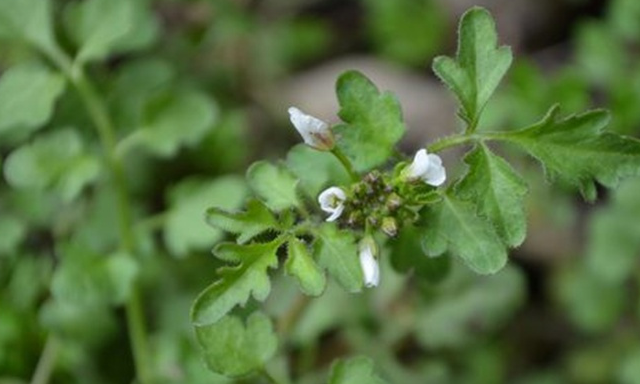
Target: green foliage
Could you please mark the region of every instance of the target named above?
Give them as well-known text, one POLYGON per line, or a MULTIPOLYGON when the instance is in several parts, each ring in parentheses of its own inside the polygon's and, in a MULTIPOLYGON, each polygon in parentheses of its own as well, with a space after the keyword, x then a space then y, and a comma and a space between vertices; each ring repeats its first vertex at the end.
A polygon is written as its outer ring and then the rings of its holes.
POLYGON ((371 359, 364 357, 356 357, 346 360, 340 360, 332 366, 331 374, 329 379, 328 384, 382 384, 386 383, 374 372, 373 362, 371 359))
POLYGON ((506 73, 512 62, 512 55, 509 47, 497 47, 497 35, 495 29, 495 24, 489 12, 481 8, 472 8, 463 15, 460 22, 459 33, 458 50, 456 59, 442 56, 435 58, 433 64, 433 69, 436 74, 452 91, 461 103, 460 115, 473 132, 487 102, 506 73))
POLYGON ((337 159, 329 153, 321 151, 315 150, 306 145, 297 145, 291 149, 287 155, 286 165, 300 181, 300 187, 314 200, 323 189, 327 187, 329 182, 332 182, 339 185, 348 184, 349 180, 349 175, 337 159))
POLYGON ((285 268, 288 274, 295 277, 300 285, 300 289, 307 295, 318 296, 323 293, 326 285, 326 277, 317 265, 307 247, 308 246, 295 237, 289 240, 287 247, 288 251, 288 257, 285 264, 285 268))
POLYGON ((279 228, 279 223, 275 217, 263 203, 258 200, 252 200, 247 203, 247 210, 243 212, 230 212, 224 209, 216 207, 212 207, 207 210, 206 217, 206 221, 212 226, 231 233, 238 234, 236 241, 240 244, 244 244, 258 235, 268 230, 279 228))
POLYGON ((46 51, 51 51, 57 48, 53 35, 53 29, 51 19, 51 0, 4 0, 0 12, 0 37, 5 38, 19 42, 24 42, 35 45, 46 51))
POLYGON ((314 251, 318 264, 322 267, 328 270, 332 277, 346 290, 350 292, 360 292, 363 282, 362 272, 356 256, 358 251, 354 236, 347 231, 341 231, 333 224, 329 223, 325 223, 314 229, 313 233, 316 238, 316 242, 314 245, 314 251))
POLYGON ((358 72, 354 71, 347 71, 337 79, 336 89, 340 110, 338 114, 344 123, 337 125, 332 129, 341 137, 337 144, 352 161, 356 171, 366 171, 385 162, 392 153, 394 145, 400 140, 405 130, 400 106, 395 96, 388 92, 381 93, 371 81, 358 72))
POLYGON ((262 161, 253 164, 247 172, 247 178, 250 186, 257 195, 262 198, 268 207, 275 211, 280 211, 295 206, 299 205, 299 202, 296 189, 298 182, 287 170, 267 162, 262 161))
POLYGON ((271 322, 267 316, 260 312, 254 312, 246 321, 246 326, 240 318, 233 316, 226 316, 217 322, 204 326, 199 326, 195 328, 198 340, 203 349, 206 363, 211 370, 230 377, 244 376, 253 371, 261 369, 276 351, 278 342, 277 338, 273 331, 271 322))

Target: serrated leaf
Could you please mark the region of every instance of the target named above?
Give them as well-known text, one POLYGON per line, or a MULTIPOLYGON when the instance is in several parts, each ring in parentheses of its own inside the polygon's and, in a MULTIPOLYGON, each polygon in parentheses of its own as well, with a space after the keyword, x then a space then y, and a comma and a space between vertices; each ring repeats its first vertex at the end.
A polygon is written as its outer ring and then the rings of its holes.
POLYGON ((346 360, 340 360, 333 364, 328 384, 383 384, 387 383, 375 373, 373 361, 369 358, 363 356, 359 356, 346 360))
POLYGON ((611 188, 616 185, 620 178, 638 173, 640 169, 640 140, 602 131, 609 121, 609 115, 606 111, 596 110, 563 118, 559 117, 559 108, 555 105, 542 121, 530 127, 500 135, 499 139, 516 144, 542 163, 549 179, 558 178, 580 188, 587 199, 594 199, 596 194, 594 182, 596 181, 611 188))
POLYGON ((469 127, 475 128, 484 107, 511 65, 512 55, 510 48, 505 46, 497 47, 498 40, 494 21, 490 13, 483 8, 475 7, 463 14, 460 22, 459 31, 458 50, 456 60, 442 56, 435 58, 433 64, 433 69, 436 74, 453 92, 461 103, 460 115, 468 123, 469 127))
POLYGON ((323 293, 326 285, 326 278, 324 274, 312 257, 305 243, 294 237, 289 240, 287 248, 288 250, 288 257, 285 266, 286 272, 297 279, 301 289, 305 294, 313 296, 318 296, 323 293))
POLYGON ((226 316, 216 323, 195 327, 197 339, 203 350, 208 368, 215 372, 231 377, 243 376, 261 368, 276 352, 278 341, 273 329, 271 321, 267 316, 260 312, 255 312, 246 320, 246 326, 240 318, 233 316, 226 316))
POLYGON ((189 252, 195 250, 201 250, 209 248, 222 239, 223 235, 221 231, 210 228, 202 219, 207 209, 213 206, 221 210, 234 210, 240 207, 248 193, 248 189, 243 179, 235 176, 226 176, 210 181, 195 179, 188 179, 178 184, 170 189, 168 198, 170 207, 166 214, 166 219, 163 229, 163 238, 171 253, 176 256, 184 256, 189 252))
POLYGON ((235 263, 237 265, 220 268, 217 280, 203 291, 198 297, 193 305, 191 312, 192 323, 197 326, 204 326, 217 322, 233 308, 237 305, 244 305, 250 296, 261 302, 269 295, 271 285, 267 270, 276 266, 278 262, 276 253, 283 241, 277 239, 269 243, 260 243, 245 245, 240 245, 232 243, 224 243, 217 246, 213 252, 223 260, 235 263))
POLYGON ((328 272, 344 289, 350 292, 359 292, 363 284, 363 277, 358 257, 358 250, 354 236, 348 231, 340 231, 336 225, 332 223, 324 223, 313 230, 313 234, 316 238, 314 246, 314 256, 320 266, 328 271, 328 272))
POLYGON ((300 144, 291 149, 287 156, 286 165, 300 181, 300 186, 311 198, 315 200, 321 191, 325 188, 331 185, 344 185, 349 183, 350 179, 348 174, 340 162, 330 153, 316 150, 304 144, 300 144))
POLYGON ((0 37, 8 38, 13 40, 24 41, 34 45, 41 49, 49 51, 57 48, 54 38, 51 17, 51 0, 3 0, 0 10, 0 37))
POLYGON ((528 190, 526 183, 505 160, 494 154, 484 144, 480 144, 465 157, 464 161, 469 167, 467 174, 456 186, 456 193, 461 199, 473 202, 478 208, 478 214, 488 219, 495 227, 499 235, 508 246, 514 247, 519 245, 524 241, 526 234, 526 217, 523 200, 528 190))
POLYGON ((247 211, 231 212, 227 210, 216 207, 209 208, 206 212, 206 220, 208 224, 214 227, 227 232, 238 234, 237 243, 242 244, 247 242, 257 235, 270 229, 274 229, 279 228, 279 223, 275 217, 263 203, 257 200, 251 200, 247 205, 247 211))
POLYGON ((4 72, 0 78, 0 133, 11 130, 21 131, 24 136, 29 132, 40 128, 49 121, 53 112, 54 104, 65 89, 65 80, 63 76, 50 70, 43 66, 35 64, 22 64, 13 67, 4 72))
POLYGON ((148 103, 142 120, 142 126, 127 139, 129 146, 140 143, 154 154, 160 157, 171 157, 182 147, 195 145, 213 126, 217 116, 217 107, 213 100, 203 93, 192 89, 181 89, 163 93, 148 103))
POLYGON ((475 206, 456 197, 448 194, 439 202, 425 207, 421 214, 421 221, 425 226, 423 237, 423 248, 430 256, 437 256, 449 250, 453 254, 459 257, 472 269, 478 273, 483 274, 495 273, 504 267, 507 261, 507 253, 504 245, 490 222, 477 215, 475 206))
POLYGON ((354 71, 347 71, 338 78, 336 88, 340 109, 338 114, 344 123, 333 127, 334 132, 338 135, 337 145, 351 160, 357 171, 365 171, 384 163, 391 155, 395 145, 403 135, 405 130, 400 104, 394 95, 389 92, 380 92, 376 86, 360 72, 354 71))
POLYGON ((31 143, 23 145, 11 153, 4 164, 4 172, 7 180, 13 188, 40 190, 52 187, 66 201, 70 201, 76 197, 86 185, 96 179, 100 171, 100 164, 98 160, 85 153, 81 139, 75 130, 69 129, 61 129, 53 132, 40 135, 31 143))
POLYGON ((247 179, 251 187, 258 197, 262 199, 271 210, 278 212, 296 206, 300 204, 296 190, 298 180, 286 170, 281 167, 277 166, 265 161, 260 161, 253 164, 247 171, 247 179))

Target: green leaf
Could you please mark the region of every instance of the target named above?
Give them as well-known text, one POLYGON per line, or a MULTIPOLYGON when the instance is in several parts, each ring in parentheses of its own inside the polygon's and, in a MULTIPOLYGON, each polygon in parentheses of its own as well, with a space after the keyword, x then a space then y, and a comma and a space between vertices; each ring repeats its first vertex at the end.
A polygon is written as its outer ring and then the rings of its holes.
POLYGON ((463 15, 460 22, 459 31, 458 50, 456 60, 442 56, 435 58, 433 64, 433 69, 436 74, 453 92, 461 103, 460 115, 467 123, 470 129, 474 129, 486 104, 511 65, 512 55, 510 48, 505 46, 497 47, 497 35, 494 21, 488 11, 482 8, 474 7, 463 15))
POLYGON ((42 65, 30 64, 22 64, 6 70, 0 79, 0 133, 11 130, 20 130, 25 133, 38 129, 47 123, 53 114, 54 104, 65 89, 65 80, 60 74, 52 72, 42 65))
POLYGON ((238 234, 237 243, 244 244, 261 233, 271 229, 278 229, 280 225, 275 217, 263 203, 257 200, 251 200, 247 205, 247 210, 240 212, 233 212, 217 207, 209 208, 206 212, 206 220, 208 224, 214 227, 227 232, 238 234))
POLYGON ((356 71, 347 71, 338 78, 336 88, 340 108, 339 115, 345 124, 340 124, 332 128, 338 136, 337 145, 351 160, 357 171, 365 171, 383 163, 391 156, 395 145, 403 135, 405 131, 400 104, 392 93, 388 92, 381 93, 373 83, 362 74, 356 71))
POLYGON ((347 172, 337 158, 328 152, 315 150, 304 144, 299 144, 291 149, 287 156, 286 165, 300 181, 300 186, 311 198, 315 200, 322 190, 332 185, 345 185, 350 182, 350 178, 347 172))
POLYGON ((242 376, 263 368, 265 363, 276 353, 278 341, 269 318, 261 312, 255 312, 246 320, 246 328, 241 319, 234 316, 226 316, 219 321, 205 326, 199 326, 195 328, 197 339, 204 352, 206 365, 213 371, 231 377, 242 376))
POLYGON ((503 268, 507 261, 507 253, 504 245, 491 224, 476 213, 477 209, 474 205, 460 200, 452 195, 445 195, 441 201, 435 204, 429 205, 422 211, 422 221, 425 225, 423 241, 423 246, 428 255, 435 256, 440 255, 448 250, 455 255, 459 257, 472 269, 481 274, 488 274, 496 272, 503 268))
POLYGON ((126 139, 126 146, 132 146, 139 143, 159 157, 173 157, 180 147, 196 145, 212 127, 217 116, 217 107, 213 100, 203 93, 192 89, 165 91, 159 96, 149 102, 144 114, 142 125, 139 129, 126 139))
POLYGON ((301 289, 305 294, 313 296, 318 296, 323 293, 326 285, 326 279, 324 274, 320 269, 312 257, 305 243, 294 237, 288 241, 288 258, 285 264, 286 272, 297 279, 301 289))
POLYGON ((488 219, 494 226, 500 236, 507 245, 514 247, 519 245, 524 241, 526 234, 526 217, 523 200, 528 190, 526 183, 505 160, 491 152, 484 144, 480 144, 465 157, 464 161, 469 167, 467 174, 456 186, 456 193, 461 199, 470 201, 478 207, 478 214, 488 219))
POLYGON ((81 139, 77 132, 71 129, 63 129, 40 135, 31 143, 22 146, 11 153, 4 164, 4 171, 6 179, 13 188, 41 190, 51 187, 66 201, 71 201, 81 192, 84 187, 98 177, 100 170, 100 164, 98 160, 85 153, 81 139))
POLYGON ((542 163, 549 179, 558 178, 581 189, 587 199, 594 199, 596 195, 594 180, 608 187, 614 187, 621 177, 637 174, 640 170, 640 141, 632 138, 602 131, 609 121, 609 115, 606 111, 596 110, 577 115, 573 115, 563 119, 559 118, 559 109, 555 105, 543 120, 533 126, 520 130, 501 134, 500 139, 518 145, 542 163))
POLYGON ((190 251, 209 248, 222 239, 223 235, 222 231, 211 228, 202 220, 206 210, 213 206, 221 210, 231 210, 238 209, 244 201, 248 191, 245 183, 241 178, 233 176, 226 176, 210 181, 205 181, 197 179, 188 179, 171 188, 168 197, 170 208, 166 214, 166 220, 164 224, 163 233, 164 240, 170 252, 176 256, 184 256, 190 251))
POLYGON ((354 237, 350 231, 341 231, 334 223, 324 223, 313 229, 313 235, 317 238, 314 247, 314 252, 315 258, 320 266, 328 271, 331 276, 346 290, 350 292, 359 292, 363 284, 363 278, 361 268, 359 263, 357 246, 354 237))
POLYGON ((76 59, 81 62, 106 58, 109 54, 116 42, 126 36, 134 26, 133 11, 133 2, 129 0, 89 0, 81 2, 70 3, 65 11, 67 29, 80 48, 76 59))
POLYGON ((24 239, 26 237, 27 231, 26 224, 14 217, 4 214, 0 218, 0 255, 10 254, 14 252, 17 247, 24 239))
POLYGON ((391 248, 390 261, 393 268, 398 272, 405 273, 413 269, 421 281, 426 281, 436 283, 441 281, 448 276, 451 268, 451 258, 446 254, 434 257, 430 257, 425 254, 422 248, 422 233, 420 228, 409 226, 405 226, 399 233, 397 237, 388 241, 391 248))
POLYGON ((6 38, 30 43, 43 50, 50 51, 58 48, 54 39, 51 17, 51 0, 3 0, 0 10, 0 38, 6 38))
POLYGON ((220 268, 218 272, 220 277, 200 294, 193 305, 191 312, 192 323, 197 326, 203 326, 217 322, 236 305, 244 305, 251 294, 257 301, 263 301, 268 296, 271 287, 269 277, 267 273, 268 268, 274 268, 278 262, 276 252, 284 240, 277 239, 269 243, 260 243, 245 245, 240 245, 232 243, 224 243, 217 246, 213 251, 220 259, 232 262, 237 265, 220 268))
POLYGON ((298 180, 283 168, 264 161, 260 161, 253 164, 247 171, 247 178, 250 186, 253 190, 266 204, 271 209, 277 212, 300 204, 296 190, 298 180))
POLYGON ((345 360, 340 360, 332 365, 331 373, 328 384, 383 384, 387 383, 375 373, 373 361, 369 358, 360 356, 345 360))

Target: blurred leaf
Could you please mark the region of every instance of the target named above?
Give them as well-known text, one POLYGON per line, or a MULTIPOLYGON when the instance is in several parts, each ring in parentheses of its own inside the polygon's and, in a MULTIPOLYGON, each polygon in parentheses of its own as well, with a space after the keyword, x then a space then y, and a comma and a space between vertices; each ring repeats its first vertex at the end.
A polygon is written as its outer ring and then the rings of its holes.
POLYGON ((277 239, 265 244, 260 243, 245 245, 240 245, 232 243, 221 243, 214 249, 214 253, 218 258, 236 264, 232 266, 226 266, 218 270, 218 277, 216 281, 199 294, 191 310, 191 321, 196 326, 203 326, 215 323, 228 313, 232 308, 239 304, 244 305, 251 294, 257 301, 264 301, 270 292, 271 286, 267 270, 276 267, 278 263, 276 252, 284 240, 277 239))
POLYGON ((347 185, 350 181, 349 176, 340 162, 332 154, 325 152, 316 150, 304 144, 299 144, 292 148, 288 153, 286 162, 287 166, 295 175, 300 180, 300 184, 303 190, 315 201, 322 190, 330 185, 347 185))
POLYGON ((205 224, 205 212, 212 207, 225 211, 237 209, 243 204, 248 192, 245 182, 241 178, 234 176, 226 176, 209 181, 204 181, 196 179, 188 179, 176 185, 169 190, 168 197, 170 207, 166 214, 166 219, 163 229, 163 237, 166 244, 171 253, 176 256, 184 256, 191 251, 209 248, 222 239, 223 235, 222 231, 213 229, 205 224))
POLYGON ((253 164, 247 171, 247 178, 250 186, 253 190, 266 204, 271 209, 275 211, 281 211, 285 209, 300 205, 296 190, 298 181, 286 170, 280 167, 264 161, 260 161, 253 164))
POLYGON ((620 384, 640 384, 640 348, 635 347, 637 348, 626 355, 622 361, 620 368, 618 372, 618 379, 620 384))
POLYGON ((576 58, 578 66, 582 69, 584 77, 599 86, 608 88, 617 78, 625 73, 628 63, 628 58, 621 40, 612 35, 612 29, 601 23, 592 21, 583 23, 578 30, 576 41, 576 58))
POLYGON ((436 74, 452 91, 458 99, 461 105, 460 115, 473 130, 477 124, 480 116, 486 104, 511 65, 512 55, 510 48, 505 46, 497 47, 498 40, 494 21, 490 13, 483 8, 475 7, 463 14, 460 22, 458 48, 456 60, 449 57, 441 56, 434 59, 433 69, 436 74))
POLYGON ((422 248, 421 233, 419 228, 405 226, 399 233, 397 237, 391 240, 389 243, 391 247, 391 264, 397 272, 405 273, 413 269, 418 277, 420 281, 437 283, 446 278, 450 271, 451 258, 447 254, 434 257, 430 257, 425 254, 422 248))
POLYGON ((117 328, 113 313, 109 308, 97 303, 90 303, 83 305, 66 301, 52 300, 48 300, 40 309, 40 321, 44 328, 54 333, 58 337, 71 339, 81 341, 83 345, 87 345, 96 344, 103 340, 116 330, 117 328))
POLYGON ((453 254, 459 257, 472 269, 478 273, 483 274, 495 273, 504 267, 507 261, 507 253, 504 245, 491 224, 476 214, 477 208, 473 205, 448 194, 438 203, 427 205, 423 211, 421 220, 425 225, 423 232, 423 246, 426 253, 431 256, 439 256, 448 250, 453 254))
POLYGON ((238 234, 237 243, 244 244, 261 233, 271 229, 279 229, 280 225, 275 217, 263 203, 257 200, 251 200, 247 205, 247 210, 242 212, 232 212, 216 207, 207 209, 206 214, 206 220, 208 224, 214 227, 227 232, 238 234))
POLYGON ((369 358, 360 356, 348 359, 348 360, 343 359, 336 362, 332 366, 330 377, 327 383, 330 384, 382 384, 387 383, 375 373, 373 361, 369 358))
POLYGON ((426 59, 432 56, 440 46, 446 30, 446 18, 441 9, 440 4, 432 0, 402 0, 388 1, 367 0, 362 1, 366 9, 366 21, 371 40, 376 49, 381 55, 409 65, 423 65, 426 59))
POLYGON ((34 45, 41 49, 49 52, 57 48, 54 38, 51 17, 51 0, 3 0, 0 10, 0 37, 16 40, 24 41, 34 45))
POLYGON ((603 131, 609 120, 609 114, 601 110, 595 110, 561 119, 559 115, 559 108, 555 105, 541 121, 527 128, 512 132, 505 133, 500 139, 517 145, 541 162, 545 169, 547 177, 551 179, 558 178, 570 184, 580 188, 585 198, 592 200, 596 198, 595 181, 609 187, 615 186, 621 177, 637 174, 640 170, 640 140, 609 133, 603 131))
POLYGON ((71 201, 80 193, 85 186, 93 181, 100 175, 100 162, 92 156, 86 154, 80 137, 76 131, 71 129, 60 129, 52 132, 39 135, 30 143, 22 146, 11 153, 4 164, 4 173, 9 184, 15 188, 42 190, 51 187, 66 201, 71 201))
POLYGON ((640 3, 634 0, 614 0, 609 3, 608 21, 607 23, 616 34, 621 37, 630 42, 638 42, 640 39, 640 3))
POLYGON ((508 246, 514 247, 518 246, 524 241, 526 234, 526 217, 523 200, 528 190, 526 182, 513 169, 504 159, 492 153, 486 145, 480 143, 474 150, 467 154, 464 160, 468 167, 467 175, 456 185, 456 193, 461 199, 473 202, 478 208, 478 214, 490 220, 496 229, 498 234, 508 246))
POLYGON ((269 318, 261 312, 255 312, 246 320, 246 328, 241 319, 234 316, 225 316, 217 322, 204 326, 199 326, 195 328, 198 341, 203 349, 207 366, 213 371, 231 377, 243 376, 254 371, 262 369, 264 365, 276 352, 278 341, 269 318))
POLYGON ((325 276, 312 257, 305 243, 294 237, 288 241, 288 257, 285 266, 286 272, 297 279, 301 289, 305 294, 313 296, 318 296, 323 293, 326 285, 326 280, 325 276))
POLYGON ((349 292, 359 292, 363 284, 363 278, 358 256, 358 251, 354 236, 350 231, 340 231, 334 223, 324 223, 313 229, 313 234, 316 238, 314 246, 314 256, 320 266, 328 271, 328 272, 343 288, 349 292))
POLYGON ((64 90, 65 86, 65 80, 60 74, 53 72, 41 65, 27 63, 12 67, 5 72, 0 79, 0 133, 12 130, 19 131, 24 135, 41 127, 47 123, 51 117, 55 103, 64 90))
POLYGON ((23 241, 27 233, 27 229, 24 223, 16 218, 5 214, 0 215, 0 256, 14 253, 19 244, 23 241))
POLYGON ((417 315, 416 335, 419 341, 425 346, 431 348, 460 348, 486 335, 499 327, 512 316, 515 311, 524 301, 525 289, 525 280, 519 270, 508 266, 495 275, 484 277, 471 275, 463 287, 444 291, 436 297, 434 302, 422 307, 417 315))
POLYGON ((402 112, 398 101, 392 93, 388 92, 381 93, 369 79, 359 72, 355 71, 347 71, 337 79, 336 90, 340 107, 339 115, 344 124, 336 125, 333 129, 339 137, 336 144, 351 160, 357 171, 365 171, 382 164, 391 156, 395 145, 405 133, 405 126, 402 119, 402 112))

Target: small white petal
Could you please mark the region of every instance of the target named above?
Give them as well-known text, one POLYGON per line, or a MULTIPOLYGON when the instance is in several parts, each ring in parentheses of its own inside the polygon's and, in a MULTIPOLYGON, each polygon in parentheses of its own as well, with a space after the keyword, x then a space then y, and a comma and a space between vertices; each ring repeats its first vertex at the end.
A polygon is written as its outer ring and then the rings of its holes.
POLYGON ((322 210, 326 212, 332 214, 325 221, 334 221, 340 217, 344 210, 344 202, 346 199, 346 194, 341 188, 337 187, 330 187, 320 193, 318 197, 318 201, 322 210))
POLYGON ((439 156, 434 154, 428 154, 425 149, 421 149, 416 154, 412 163, 405 169, 404 174, 407 180, 412 180, 421 179, 426 183, 433 186, 440 186, 446 181, 446 171, 439 156))
POLYGON ((430 162, 430 166, 422 178, 427 184, 434 186, 440 186, 445 182, 446 178, 446 170, 442 165, 442 161, 439 156, 433 154, 429 154, 430 162))
POLYGON ((421 149, 415 154, 413 162, 409 166, 406 171, 408 179, 415 179, 419 178, 428 170, 429 164, 430 159, 425 149, 421 149))
POLYGON ((380 278, 379 275, 379 266, 374 254, 375 251, 370 241, 363 240, 360 245, 359 256, 360 263, 363 274, 365 288, 378 287, 380 278))
POLYGON ((323 150, 327 150, 333 148, 333 135, 327 123, 317 118, 307 114, 295 107, 290 107, 288 111, 290 115, 290 120, 303 139, 306 144, 312 147, 323 150))

